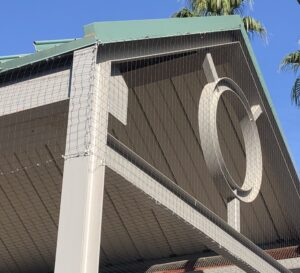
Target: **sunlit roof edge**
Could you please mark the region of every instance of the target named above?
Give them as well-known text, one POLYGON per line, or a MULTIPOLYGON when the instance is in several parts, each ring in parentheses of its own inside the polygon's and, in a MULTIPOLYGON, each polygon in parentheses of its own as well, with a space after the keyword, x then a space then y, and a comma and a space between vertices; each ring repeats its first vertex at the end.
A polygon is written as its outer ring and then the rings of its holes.
MULTIPOLYGON (((58 44, 56 39, 53 43, 57 45, 53 47, 52 46, 40 51, 5 62, 0 64, 0 73, 28 65, 70 52, 78 49, 87 46, 97 43, 106 44, 127 41, 150 39, 186 35, 225 31, 241 29, 242 23, 240 16, 214 16, 212 17, 182 18, 175 18, 148 20, 142 20, 106 22, 97 22, 84 26, 84 38, 69 41, 58 44)), ((52 41, 45 41, 49 44, 52 41)))

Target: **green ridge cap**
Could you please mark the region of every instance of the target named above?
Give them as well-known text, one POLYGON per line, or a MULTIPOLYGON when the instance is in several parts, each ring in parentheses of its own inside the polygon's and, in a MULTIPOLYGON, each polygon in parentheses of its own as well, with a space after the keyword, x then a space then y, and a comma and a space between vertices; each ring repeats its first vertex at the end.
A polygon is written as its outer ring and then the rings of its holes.
POLYGON ((29 55, 31 54, 20 54, 18 55, 14 55, 0 56, 0 64, 13 60, 29 55))
POLYGON ((84 26, 84 33, 85 37, 94 37, 103 44, 110 43, 156 38, 170 37, 175 36, 195 34, 233 30, 241 28, 242 22, 240 16, 234 15, 229 16, 217 16, 205 17, 183 18, 155 19, 157 20, 142 20, 106 22, 97 22, 84 26))
POLYGON ((34 41, 34 44, 33 42, 36 51, 40 51, 51 48, 57 46, 61 45, 62 44, 68 43, 73 41, 77 39, 63 39, 61 40, 48 40, 38 41, 34 41))

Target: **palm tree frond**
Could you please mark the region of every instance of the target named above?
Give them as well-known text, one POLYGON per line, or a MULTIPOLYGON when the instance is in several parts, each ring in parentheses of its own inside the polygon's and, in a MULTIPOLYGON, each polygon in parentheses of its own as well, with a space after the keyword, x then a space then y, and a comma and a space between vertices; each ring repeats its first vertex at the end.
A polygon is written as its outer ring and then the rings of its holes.
POLYGON ((240 10, 242 6, 244 6, 246 1, 244 0, 230 0, 230 4, 232 9, 235 10, 235 13, 238 13, 237 10, 240 10))
MULTIPOLYGON (((298 50, 296 51, 291 53, 287 55, 286 55, 281 64, 280 68, 283 70, 292 70, 296 73, 300 66, 300 50, 298 50)), ((295 103, 296 106, 300 108, 300 75, 296 80, 292 88, 291 97, 292 103, 295 103)))
POLYGON ((251 6, 253 6, 249 3, 246 3, 249 1, 241 0, 231 0, 232 14, 243 15, 246 8, 247 8, 247 4, 250 5, 250 9, 252 9, 251 6))
POLYGON ((223 3, 223 1, 221 0, 213 0, 209 1, 211 2, 211 8, 212 12, 218 14, 218 15, 221 14, 223 3))
POLYGON ((290 69, 295 71, 296 73, 300 66, 300 50, 298 50, 296 51, 291 53, 287 55, 286 55, 281 64, 281 69, 290 69))
POLYGON ((300 107, 300 75, 296 80, 292 89, 291 98, 292 99, 292 103, 296 103, 294 104, 298 107, 300 107))
POLYGON ((224 15, 228 15, 232 14, 233 9, 232 8, 231 4, 231 0, 222 0, 222 14, 224 15))
MULTIPOLYGON (((183 18, 187 17, 210 16, 242 14, 244 9, 247 4, 251 6, 254 0, 186 0, 186 7, 172 15, 172 17, 183 18)), ((245 16, 243 20, 246 31, 250 34, 258 33, 261 37, 266 38, 266 30, 262 23, 250 16, 245 16)))
POLYGON ((208 8, 207 6, 208 6, 207 0, 188 0, 190 9, 196 14, 201 15, 205 15, 208 8))
POLYGON ((188 0, 190 9, 198 16, 222 15, 227 15, 230 13, 231 9, 230 0, 188 0))
POLYGON ((249 5, 251 9, 254 0, 186 0, 187 6, 188 9, 197 16, 202 16, 221 15, 225 15, 242 14, 244 9, 246 5, 249 5))
POLYGON ((187 8, 184 8, 179 11, 173 14, 172 17, 182 18, 193 17, 195 16, 195 14, 187 8))
POLYGON ((243 18, 243 20, 244 26, 247 32, 251 34, 257 33, 258 34, 263 37, 265 37, 267 33, 265 28, 261 22, 257 20, 250 16, 247 16, 243 18))

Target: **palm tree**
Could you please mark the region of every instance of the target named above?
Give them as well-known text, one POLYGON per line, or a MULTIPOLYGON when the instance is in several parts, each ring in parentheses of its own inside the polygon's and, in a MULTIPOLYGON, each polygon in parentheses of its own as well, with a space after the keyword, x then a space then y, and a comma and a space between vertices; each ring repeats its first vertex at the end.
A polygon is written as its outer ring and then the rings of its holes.
MULTIPOLYGON (((281 64, 281 69, 286 70, 286 69, 291 70, 292 70, 296 73, 298 72, 300 65, 300 50, 298 50, 296 51, 291 53, 287 55, 286 55, 281 64)), ((300 108, 300 75, 298 75, 297 79, 296 79, 291 92, 291 98, 293 104, 294 102, 296 106, 300 108)), ((297 0, 299 4, 300 4, 300 0, 297 0)))
MULTIPOLYGON (((174 14, 173 13, 173 17, 183 18, 184 17, 214 16, 221 15, 232 15, 237 14, 242 15, 244 9, 247 4, 251 7, 253 0, 187 0, 187 6, 174 14)), ((266 30, 262 23, 250 16, 246 16, 242 18, 246 30, 250 35, 255 33, 265 37, 266 33, 266 30)))
MULTIPOLYGON (((298 50, 296 51, 291 53, 286 56, 283 60, 281 66, 282 69, 288 69, 293 71, 296 73, 298 72, 300 65, 300 50, 298 50)), ((300 76, 299 74, 292 88, 291 97, 293 103, 295 103, 297 107, 300 107, 300 76)))

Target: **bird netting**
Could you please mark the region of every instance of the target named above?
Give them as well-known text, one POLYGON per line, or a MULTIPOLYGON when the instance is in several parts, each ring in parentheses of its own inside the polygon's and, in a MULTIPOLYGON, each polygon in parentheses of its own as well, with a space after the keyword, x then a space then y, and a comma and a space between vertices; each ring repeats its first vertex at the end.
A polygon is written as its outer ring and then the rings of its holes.
POLYGON ((296 215, 299 211, 299 182, 286 148, 259 75, 241 35, 231 31, 107 44, 101 44, 13 70, 0 73, 0 272, 54 272, 64 167, 66 160, 91 156, 97 158, 89 170, 92 174, 99 166, 105 166, 103 205, 100 250, 100 272, 188 272, 235 265, 246 271, 274 272, 273 262, 299 256, 300 218, 296 215), (203 101, 204 89, 208 96, 203 101))

